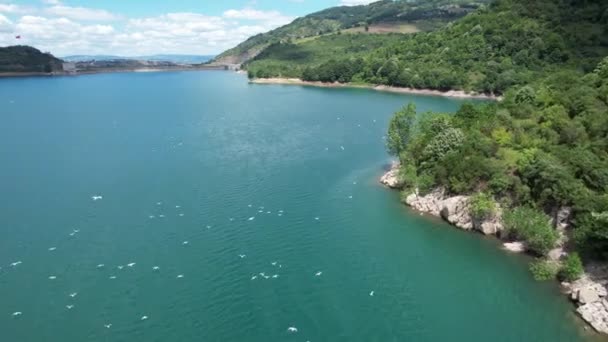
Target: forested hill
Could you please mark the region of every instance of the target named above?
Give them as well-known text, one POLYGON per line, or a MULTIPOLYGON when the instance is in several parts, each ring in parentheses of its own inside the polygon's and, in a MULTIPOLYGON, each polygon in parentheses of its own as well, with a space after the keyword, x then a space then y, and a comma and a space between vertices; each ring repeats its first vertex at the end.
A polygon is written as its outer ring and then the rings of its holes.
POLYGON ((58 72, 63 70, 63 62, 49 53, 44 53, 32 47, 26 46, 10 46, 8 47, 0 47, 0 73, 27 73, 29 72, 44 73, 58 72))
POLYGON ((357 34, 347 34, 324 36, 317 39, 294 42, 283 42, 274 44, 245 66, 251 77, 297 77, 312 81, 337 82, 357 82, 442 90, 453 89, 499 94, 512 86, 525 84, 557 68, 570 68, 591 71, 608 49, 608 1, 600 0, 577 1, 571 0, 498 0, 434 32, 424 32, 411 35, 393 35, 380 44, 370 44, 368 36, 357 34))
POLYGON ((289 24, 266 33, 260 34, 250 38, 236 47, 226 51, 218 56, 213 62, 219 64, 241 64, 254 57, 268 46, 275 43, 301 40, 307 38, 334 34, 342 31, 353 32, 366 32, 377 33, 396 32, 407 33, 430 30, 442 26, 446 23, 461 17, 471 12, 490 0, 383 0, 367 5, 334 7, 299 18, 289 24))

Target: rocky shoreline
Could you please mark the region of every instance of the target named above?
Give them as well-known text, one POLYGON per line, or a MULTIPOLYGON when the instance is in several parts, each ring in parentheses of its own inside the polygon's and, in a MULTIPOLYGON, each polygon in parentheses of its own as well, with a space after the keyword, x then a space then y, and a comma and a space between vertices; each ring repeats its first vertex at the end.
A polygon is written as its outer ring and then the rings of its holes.
MULTIPOLYGON (((504 229, 501 218, 501 210, 497 203, 496 214, 489 218, 481 220, 477 220, 471 215, 468 204, 470 197, 461 195, 451 196, 443 189, 437 188, 424 196, 415 191, 404 198, 403 202, 414 210, 441 218, 458 228, 468 231, 473 231, 488 235, 492 235, 504 239, 501 235, 504 229)), ((572 283, 562 282, 561 286, 563 291, 577 307, 576 311, 582 318, 598 332, 608 334, 608 292, 606 287, 608 283, 608 265, 594 265, 586 265, 584 276, 572 283)), ((553 224, 561 237, 556 248, 550 251, 548 255, 548 259, 558 262, 567 255, 563 247, 567 240, 565 232, 568 228, 571 208, 566 207, 557 209, 553 217, 553 224)), ((392 189, 399 190, 403 185, 399 175, 399 163, 393 163, 390 168, 380 179, 380 183, 392 189)), ((520 241, 507 241, 502 244, 505 250, 518 253, 527 251, 525 243, 520 241)))
POLYGON ((250 83, 257 84, 270 84, 293 85, 299 85, 319 87, 330 88, 357 88, 370 89, 378 91, 387 92, 407 94, 413 94, 437 96, 457 98, 495 100, 499 101, 503 98, 501 97, 493 95, 474 93, 469 93, 460 90, 438 91, 440 90, 425 89, 405 88, 380 85, 353 84, 349 83, 337 83, 339 82, 330 83, 306 81, 296 78, 257 78, 250 80, 250 83))

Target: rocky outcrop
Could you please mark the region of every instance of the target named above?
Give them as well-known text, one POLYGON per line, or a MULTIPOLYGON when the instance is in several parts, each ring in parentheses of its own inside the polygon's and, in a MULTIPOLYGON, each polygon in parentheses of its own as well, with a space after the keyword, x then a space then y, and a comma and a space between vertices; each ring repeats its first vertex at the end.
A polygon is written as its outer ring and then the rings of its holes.
POLYGON ((524 242, 516 241, 512 242, 509 242, 503 243, 503 248, 508 251, 516 253, 521 253, 526 251, 526 246, 524 242))
POLYGON ((399 189, 403 187, 403 183, 400 179, 399 172, 400 167, 399 163, 395 162, 393 162, 389 171, 382 176, 380 180, 381 183, 392 189, 399 189))
POLYGON ((586 267, 586 273, 578 280, 572 283, 562 283, 564 290, 577 305, 577 313, 596 330, 603 333, 608 333, 608 293, 606 286, 608 283, 608 267, 605 265, 591 265, 586 267))

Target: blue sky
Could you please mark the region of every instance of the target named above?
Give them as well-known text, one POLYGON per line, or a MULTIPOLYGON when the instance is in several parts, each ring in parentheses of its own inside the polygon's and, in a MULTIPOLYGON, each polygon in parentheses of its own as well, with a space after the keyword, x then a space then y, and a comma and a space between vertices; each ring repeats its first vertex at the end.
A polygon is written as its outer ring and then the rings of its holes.
POLYGON ((31 45, 59 56, 75 54, 111 54, 129 56, 166 53, 183 54, 216 54, 239 43, 248 37, 288 23, 297 17, 329 7, 340 5, 354 5, 373 2, 369 0, 183 0, 176 1, 158 0, 0 0, 0 46, 19 44, 31 45))

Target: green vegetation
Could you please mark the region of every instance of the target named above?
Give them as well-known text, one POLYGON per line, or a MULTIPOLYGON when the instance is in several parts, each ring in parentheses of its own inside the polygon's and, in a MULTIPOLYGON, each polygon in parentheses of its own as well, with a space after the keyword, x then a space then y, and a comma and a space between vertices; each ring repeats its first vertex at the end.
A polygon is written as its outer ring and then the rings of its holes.
POLYGON ((583 265, 581 259, 577 253, 570 253, 564 262, 559 272, 559 277, 564 280, 569 281, 574 281, 580 278, 584 271, 583 265))
POLYGON ((537 259, 530 264, 529 268, 535 280, 540 281, 544 281, 551 280, 555 279, 559 269, 559 265, 555 262, 550 260, 542 259, 537 259))
POLYGON ((557 233, 551 226, 549 222, 549 217, 537 210, 530 207, 518 207, 505 213, 504 218, 504 224, 507 234, 513 238, 520 239, 526 242, 528 249, 540 255, 545 255, 554 247, 558 237, 557 233))
POLYGON ((482 220, 492 217, 495 213, 496 209, 496 204, 493 198, 490 194, 484 192, 480 192, 472 196, 471 196, 469 201, 470 211, 472 215, 475 219, 482 220))
POLYGON ((36 49, 28 46, 11 46, 9 47, 0 48, 0 72, 41 72, 48 73, 63 70, 62 61, 47 53, 43 53, 36 49))
POLYGON ((486 7, 482 7, 475 12, 436 31, 402 35, 376 46, 364 43, 364 34, 348 34, 324 36, 295 44, 277 41, 272 47, 245 65, 252 77, 297 77, 311 81, 361 82, 403 87, 424 88, 442 90, 457 89, 502 95, 510 87, 528 84, 549 73, 561 69, 582 70, 589 73, 608 51, 608 35, 606 29, 608 3, 600 0, 573 2, 569 0, 499 0, 486 7), (336 53, 325 53, 324 46, 351 46, 336 53), (294 58, 289 52, 295 50, 306 51, 306 58, 294 58))
POLYGON ((473 11, 488 0, 416 0, 404 1, 383 0, 367 5, 344 7, 334 7, 296 19, 292 23, 268 32, 254 36, 235 47, 219 55, 213 62, 217 63, 240 64, 249 60, 268 47, 277 44, 287 44, 282 48, 287 51, 293 47, 289 44, 300 42, 309 42, 315 38, 354 32, 369 33, 404 32, 413 32, 431 30, 442 26, 473 11))

